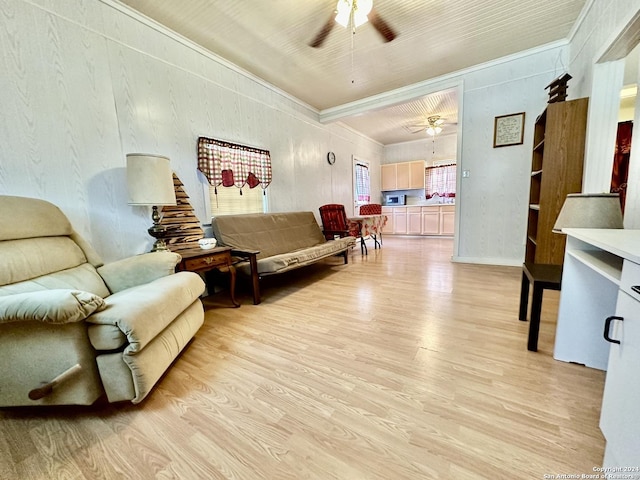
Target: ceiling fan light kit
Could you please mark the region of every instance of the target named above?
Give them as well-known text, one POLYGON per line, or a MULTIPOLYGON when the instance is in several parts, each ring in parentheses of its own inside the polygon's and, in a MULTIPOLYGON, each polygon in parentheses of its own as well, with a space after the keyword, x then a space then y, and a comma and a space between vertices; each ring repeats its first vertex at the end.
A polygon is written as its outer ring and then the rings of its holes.
POLYGON ((338 0, 335 8, 327 21, 309 45, 314 48, 321 47, 336 23, 344 27, 353 29, 354 34, 356 28, 369 21, 372 25, 383 38, 385 42, 390 42, 397 36, 395 32, 377 13, 373 8, 373 0, 338 0))
POLYGON ((348 27, 351 17, 352 12, 353 14, 353 27, 355 28, 360 26, 368 21, 368 15, 371 11, 373 6, 372 0, 338 0, 336 8, 337 13, 335 19, 336 22, 344 27, 348 27))

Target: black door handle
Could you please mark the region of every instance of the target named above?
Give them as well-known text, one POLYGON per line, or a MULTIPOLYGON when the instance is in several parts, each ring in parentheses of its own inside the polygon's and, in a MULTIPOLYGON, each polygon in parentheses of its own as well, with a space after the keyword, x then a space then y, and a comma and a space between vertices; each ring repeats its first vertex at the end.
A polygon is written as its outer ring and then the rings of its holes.
POLYGON ((613 320, 618 320, 623 321, 624 319, 623 317, 615 316, 611 316, 607 318, 606 319, 604 329, 604 339, 611 343, 617 344, 621 344, 620 340, 612 339, 609 335, 610 330, 610 326, 613 320))

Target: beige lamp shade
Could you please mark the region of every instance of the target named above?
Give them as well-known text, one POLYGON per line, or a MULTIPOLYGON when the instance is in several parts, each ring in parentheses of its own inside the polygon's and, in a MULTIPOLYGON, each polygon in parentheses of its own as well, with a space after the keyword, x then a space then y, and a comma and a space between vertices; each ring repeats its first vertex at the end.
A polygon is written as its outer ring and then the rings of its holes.
POLYGON ((552 230, 555 233, 562 233, 562 228, 588 228, 619 229, 623 229, 623 221, 620 203, 619 194, 568 194, 552 230))
POLYGON ((147 154, 134 153, 126 155, 127 161, 127 181, 130 205, 149 205, 153 206, 176 205, 176 200, 171 167, 169 158, 162 156, 147 154))

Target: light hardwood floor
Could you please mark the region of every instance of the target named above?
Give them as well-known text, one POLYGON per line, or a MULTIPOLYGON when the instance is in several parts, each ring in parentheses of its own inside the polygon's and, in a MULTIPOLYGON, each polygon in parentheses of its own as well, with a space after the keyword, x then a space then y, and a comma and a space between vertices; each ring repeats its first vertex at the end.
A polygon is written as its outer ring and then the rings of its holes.
POLYGON ((604 441, 598 426, 604 372, 553 360, 552 353, 558 292, 545 292, 539 353, 526 351, 528 324, 517 320, 521 269, 451 263, 452 239, 398 238, 386 236, 383 248, 363 257, 357 248, 345 267, 339 258, 264 282, 263 304, 252 306, 248 293, 240 291, 241 309, 227 308, 226 291, 207 299, 206 324, 148 398, 138 406, 125 404, 47 409, 0 409, 0 479, 303 479, 542 479, 546 475, 590 473, 602 460, 604 441))

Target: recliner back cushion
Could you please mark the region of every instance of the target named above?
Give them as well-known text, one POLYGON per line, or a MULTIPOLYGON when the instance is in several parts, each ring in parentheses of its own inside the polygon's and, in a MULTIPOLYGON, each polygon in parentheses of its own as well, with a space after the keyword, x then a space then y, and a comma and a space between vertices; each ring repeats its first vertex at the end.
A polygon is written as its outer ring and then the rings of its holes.
POLYGON ((70 237, 42 237, 0 241, 0 295, 13 294, 52 288, 75 289, 91 292, 104 298, 110 294, 108 289, 94 267, 88 263, 83 251, 70 237))
POLYGON ((243 250, 259 250, 258 259, 289 252, 325 243, 326 240, 312 212, 288 212, 284 213, 258 214, 225 215, 212 218, 212 228, 215 236, 222 244, 243 250))
POLYGON ((83 252, 76 243, 67 237, 42 237, 17 240, 0 241, 0 286, 19 282, 77 266, 87 261, 83 252))
POLYGON ((40 237, 59 236, 66 236, 71 235, 73 231, 70 222, 60 209, 47 201, 32 198, 11 196, 0 196, 0 241, 40 237))
POLYGON ((79 266, 16 283, 3 286, 0 286, 0 296, 31 292, 52 289, 74 289, 86 291, 104 298, 108 297, 111 293, 106 286, 104 282, 92 265, 88 263, 84 263, 79 266))

